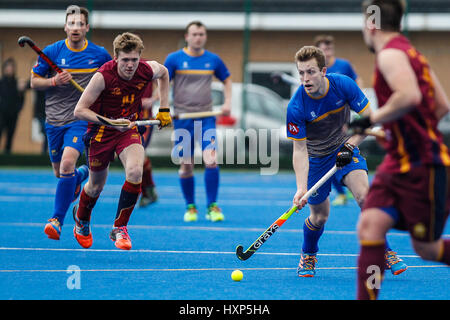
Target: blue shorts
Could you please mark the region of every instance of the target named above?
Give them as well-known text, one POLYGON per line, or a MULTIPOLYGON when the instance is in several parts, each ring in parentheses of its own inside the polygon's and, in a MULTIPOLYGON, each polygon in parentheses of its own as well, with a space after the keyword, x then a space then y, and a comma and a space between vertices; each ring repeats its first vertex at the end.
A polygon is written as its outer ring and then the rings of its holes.
MULTIPOLYGON (((310 157, 309 160, 308 189, 312 187, 318 181, 336 164, 336 156, 340 149, 340 146, 335 152, 327 156, 314 158, 310 157)), ((355 148, 353 154, 353 161, 335 173, 335 177, 338 182, 342 183, 343 178, 350 172, 359 169, 368 171, 366 160, 361 155, 358 148, 355 148)), ((308 204, 319 204, 326 200, 331 191, 332 179, 328 179, 308 200, 308 204)))
POLYGON ((71 147, 79 151, 81 156, 83 153, 85 146, 82 138, 87 129, 88 122, 84 121, 76 121, 63 126, 55 126, 45 123, 45 128, 48 140, 48 146, 50 159, 52 163, 60 162, 62 157, 63 151, 65 147, 71 147))
POLYGON ((201 146, 203 151, 206 149, 216 150, 216 117, 208 117, 206 118, 196 119, 174 120, 175 137, 174 146, 172 153, 172 157, 177 158, 186 156, 191 158, 194 154, 194 148, 196 140, 201 146))

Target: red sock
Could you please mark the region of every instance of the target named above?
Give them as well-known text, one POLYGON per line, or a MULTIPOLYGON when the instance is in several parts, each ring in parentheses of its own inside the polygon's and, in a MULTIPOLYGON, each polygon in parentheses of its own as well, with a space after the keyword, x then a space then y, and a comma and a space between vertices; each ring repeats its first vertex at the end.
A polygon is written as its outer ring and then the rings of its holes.
POLYGON ((360 252, 358 260, 358 271, 357 300, 373 300, 377 299, 383 277, 385 266, 385 241, 372 242, 366 241, 361 242, 360 252))
POLYGON ((80 199, 78 205, 77 215, 78 219, 86 221, 90 221, 91 214, 93 207, 94 207, 99 196, 95 197, 96 198, 91 197, 85 192, 84 188, 83 188, 80 195, 80 199))
POLYGON ((439 255, 438 261, 445 263, 448 265, 450 265, 450 239, 446 239, 448 240, 443 240, 441 248, 441 251, 439 255))
POLYGON ((120 195, 118 207, 114 224, 114 227, 126 226, 128 222, 135 205, 138 199, 139 195, 141 191, 141 183, 136 184, 130 183, 132 182, 125 181, 120 195))
POLYGON ((142 193, 144 194, 147 187, 151 187, 155 185, 153 180, 152 173, 152 167, 151 160, 147 157, 146 156, 143 169, 142 184, 142 193))

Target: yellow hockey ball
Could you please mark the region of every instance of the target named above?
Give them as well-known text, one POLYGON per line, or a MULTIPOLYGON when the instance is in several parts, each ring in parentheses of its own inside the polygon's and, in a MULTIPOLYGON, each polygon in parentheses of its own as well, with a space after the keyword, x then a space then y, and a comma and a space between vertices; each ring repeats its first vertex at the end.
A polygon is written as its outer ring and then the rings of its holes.
POLYGON ((242 271, 238 270, 234 270, 231 274, 231 276, 232 280, 237 281, 241 281, 243 279, 243 275, 242 271))

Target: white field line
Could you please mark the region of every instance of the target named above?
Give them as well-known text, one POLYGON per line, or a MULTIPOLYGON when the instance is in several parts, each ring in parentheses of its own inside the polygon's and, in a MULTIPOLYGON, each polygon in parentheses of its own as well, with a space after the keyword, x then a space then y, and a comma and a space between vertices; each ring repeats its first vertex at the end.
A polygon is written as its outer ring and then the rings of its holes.
MULTIPOLYGON (((135 229, 154 230, 171 230, 194 231, 202 231, 225 232, 250 232, 261 233, 265 231, 265 229, 261 228, 227 227, 215 227, 193 226, 175 226, 153 225, 130 225, 127 227, 131 230, 135 229)), ((5 227, 36 227, 43 228, 46 223, 28 222, 0 222, 0 226, 5 227)), ((324 234, 343 235, 356 235, 356 231, 325 230, 324 234)), ((303 233, 303 229, 279 228, 276 233, 303 233)), ((387 236, 409 237, 409 234, 405 232, 389 232, 387 236)), ((111 224, 97 224, 93 223, 91 227, 111 229, 111 224)), ((450 237, 450 234, 444 234, 443 237, 450 237)), ((73 224, 68 223, 64 226, 73 226, 73 224)))
MULTIPOLYGON (((70 248, 38 248, 4 247, 0 247, 0 252, 5 251, 36 251, 59 252, 73 252, 96 253, 101 252, 122 253, 126 254, 133 253, 148 253, 179 254, 198 254, 221 255, 235 255, 235 252, 229 251, 185 250, 163 250, 141 249, 124 250, 114 249, 92 249, 70 248)), ((347 253, 318 253, 318 256, 331 257, 357 257, 359 254, 347 253)), ((292 256, 298 256, 300 253, 272 252, 258 252, 258 255, 292 256)), ((415 255, 401 255, 402 258, 420 258, 419 256, 415 255)))

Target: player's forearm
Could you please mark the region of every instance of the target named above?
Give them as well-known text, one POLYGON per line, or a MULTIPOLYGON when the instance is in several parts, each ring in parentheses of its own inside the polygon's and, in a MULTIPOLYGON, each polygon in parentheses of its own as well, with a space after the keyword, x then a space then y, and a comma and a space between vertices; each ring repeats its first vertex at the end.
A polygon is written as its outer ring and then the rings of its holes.
POLYGON ((39 90, 45 90, 51 87, 56 85, 55 80, 54 78, 47 78, 39 77, 32 75, 30 82, 30 86, 32 89, 39 90))
POLYGON ((158 80, 159 96, 160 102, 160 106, 163 107, 168 107, 169 105, 169 76, 168 72, 166 68, 165 67, 162 76, 158 80))
POLYGON ((226 105, 231 109, 232 90, 232 82, 231 77, 228 77, 224 82, 224 105, 226 105))
POLYGON ((97 113, 91 110, 86 106, 85 106, 79 102, 75 108, 74 113, 74 115, 77 119, 96 123, 100 123, 97 118, 97 113))
POLYGON ((294 142, 293 156, 292 161, 296 179, 297 190, 301 190, 306 191, 307 189, 307 184, 309 168, 309 162, 308 155, 306 149, 306 142, 305 146, 299 145, 295 145, 299 142, 294 142))

